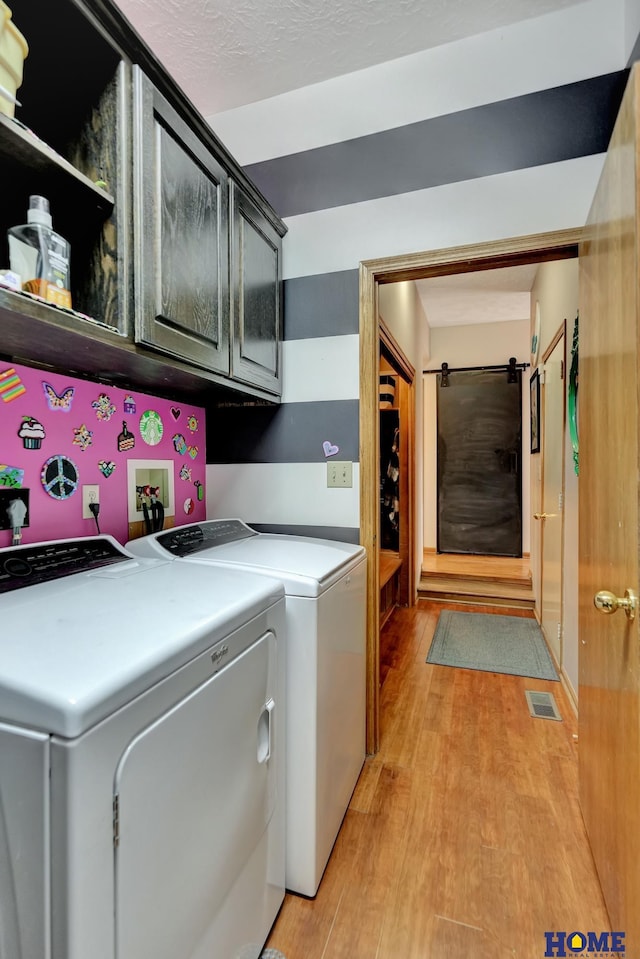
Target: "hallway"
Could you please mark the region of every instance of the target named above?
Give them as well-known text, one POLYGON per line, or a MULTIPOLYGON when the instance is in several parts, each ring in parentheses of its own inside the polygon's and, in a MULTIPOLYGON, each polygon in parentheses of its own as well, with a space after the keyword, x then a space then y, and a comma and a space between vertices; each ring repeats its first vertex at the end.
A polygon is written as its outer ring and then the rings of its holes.
POLYGON ((538 959, 546 952, 545 931, 607 930, 609 925, 577 801, 577 725, 560 683, 437 666, 425 662, 442 604, 421 601, 414 609, 396 609, 381 634, 381 750, 367 760, 315 900, 288 895, 266 945, 293 959, 538 959), (525 689, 552 691, 563 718, 563 723, 530 718, 524 694, 525 689))

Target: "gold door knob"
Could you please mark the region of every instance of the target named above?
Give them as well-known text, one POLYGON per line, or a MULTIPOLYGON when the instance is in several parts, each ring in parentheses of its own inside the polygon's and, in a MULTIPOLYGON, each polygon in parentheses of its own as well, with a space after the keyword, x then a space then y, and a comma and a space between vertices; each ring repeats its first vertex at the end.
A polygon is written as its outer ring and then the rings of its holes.
POLYGON ((555 517, 558 514, 552 513, 541 512, 543 513, 534 513, 533 515, 534 519, 538 520, 555 517))
POLYGON ((606 590, 602 590, 596 593, 594 597, 594 606, 601 612, 607 614, 615 613, 619 608, 623 608, 628 619, 632 620, 635 618, 638 601, 637 595, 630 589, 626 589, 625 594, 623 598, 618 597, 610 591, 606 590))

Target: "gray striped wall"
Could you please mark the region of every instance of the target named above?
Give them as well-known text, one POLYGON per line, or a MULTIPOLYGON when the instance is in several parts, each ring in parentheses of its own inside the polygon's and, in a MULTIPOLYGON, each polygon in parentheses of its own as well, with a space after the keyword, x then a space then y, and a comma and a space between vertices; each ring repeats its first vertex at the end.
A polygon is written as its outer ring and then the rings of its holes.
MULTIPOLYGON (((324 439, 340 447, 338 458, 354 460, 354 486, 358 480, 358 365, 354 344, 358 331, 358 268, 360 260, 579 226, 585 221, 627 77, 626 61, 602 71, 602 63, 613 64, 611 52, 597 56, 598 38, 590 20, 583 30, 592 32, 588 54, 573 49, 572 40, 581 32, 579 19, 561 42, 555 35, 556 62, 548 61, 545 69, 555 76, 562 72, 565 53, 573 71, 584 74, 565 83, 539 84, 537 88, 513 97, 505 85, 502 96, 477 104, 395 126, 391 109, 384 128, 368 134, 326 143, 274 157, 271 145, 266 158, 246 164, 246 170, 288 225, 284 254, 285 363, 289 363, 290 383, 280 408, 224 409, 208 416, 208 516, 239 515, 258 528, 357 541, 359 521, 358 491, 326 490, 324 439), (349 355, 338 376, 333 374, 342 351, 349 355)), ((514 75, 508 56, 509 31, 504 31, 504 63, 494 65, 497 78, 514 75)), ((563 17, 582 17, 589 3, 564 12, 563 17)), ((336 113, 341 111, 335 82, 325 95, 335 97, 336 113)), ((297 132, 282 128, 286 143, 295 143, 297 132)), ((283 105, 264 102, 265 117, 283 105)), ((238 111, 239 145, 243 142, 242 111, 238 111)), ((325 93, 311 87, 309 96, 317 102, 325 93)), ((261 105, 251 105, 252 129, 261 105)), ((496 50, 495 38, 486 37, 487 50, 496 50)), ((539 40, 541 26, 536 22, 531 28, 539 40)), ((229 132, 221 133, 232 150, 229 132)), ((474 38, 475 50, 485 39, 474 38)), ((443 103, 450 91, 442 86, 443 103)), ((344 78, 345 89, 354 79, 344 78)))
POLYGON ((286 217, 486 176, 605 152, 626 81, 628 71, 622 71, 489 104, 297 154, 246 166, 246 171, 282 217, 286 217))

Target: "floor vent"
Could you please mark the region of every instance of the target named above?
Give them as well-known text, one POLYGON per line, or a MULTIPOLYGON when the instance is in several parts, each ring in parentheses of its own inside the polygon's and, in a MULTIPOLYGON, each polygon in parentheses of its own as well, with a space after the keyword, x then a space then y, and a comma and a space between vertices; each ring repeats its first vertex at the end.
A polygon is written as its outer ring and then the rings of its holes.
POLYGON ((531 717, 562 721, 554 698, 551 693, 526 690, 525 694, 528 704, 531 717))

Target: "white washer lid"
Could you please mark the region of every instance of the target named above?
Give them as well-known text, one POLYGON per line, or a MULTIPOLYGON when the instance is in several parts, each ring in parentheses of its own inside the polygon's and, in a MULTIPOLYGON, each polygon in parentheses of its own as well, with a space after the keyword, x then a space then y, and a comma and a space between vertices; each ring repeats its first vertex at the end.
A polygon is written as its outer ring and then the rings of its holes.
POLYGON ((275 580, 220 568, 213 577, 210 570, 199 566, 136 558, 88 572, 82 572, 4 593, 0 598, 2 627, 0 634, 0 721, 16 723, 68 738, 77 736, 263 611, 283 596, 283 586, 275 580))
MULTIPOLYGON (((257 533, 234 519, 183 525, 175 532, 178 538, 189 538, 190 531, 202 530, 204 537, 201 545, 180 555, 180 560, 196 564, 202 563, 237 567, 249 572, 266 574, 282 581, 288 595, 317 597, 363 559, 366 554, 364 547, 353 544, 286 534, 257 533), (216 545, 208 545, 209 536, 218 529, 224 530, 232 524, 238 525, 239 538, 216 545), (250 535, 243 535, 244 528, 250 535)), ((170 545, 172 535, 164 533, 142 537, 127 544, 127 548, 136 554, 159 557, 180 554, 163 548, 163 543, 170 545)))

